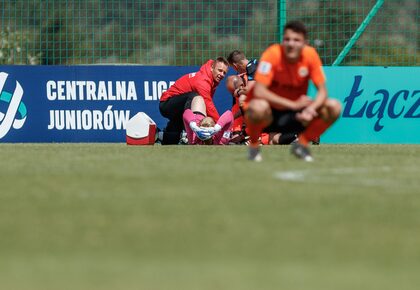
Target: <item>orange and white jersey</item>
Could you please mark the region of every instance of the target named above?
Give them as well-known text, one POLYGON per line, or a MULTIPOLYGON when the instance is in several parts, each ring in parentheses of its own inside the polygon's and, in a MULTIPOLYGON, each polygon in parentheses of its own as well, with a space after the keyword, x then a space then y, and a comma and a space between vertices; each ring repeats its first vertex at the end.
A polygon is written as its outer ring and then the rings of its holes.
MULTIPOLYGON (((324 84, 326 81, 325 75, 322 68, 322 63, 318 54, 314 48, 309 46, 305 46, 302 51, 301 57, 297 63, 289 63, 284 56, 284 47, 280 44, 273 44, 266 49, 262 55, 255 75, 255 80, 260 83, 265 84, 273 92, 282 97, 294 100, 307 93, 309 81, 310 79, 316 85, 324 84)), ((247 99, 248 100, 252 98, 252 91, 247 99)))

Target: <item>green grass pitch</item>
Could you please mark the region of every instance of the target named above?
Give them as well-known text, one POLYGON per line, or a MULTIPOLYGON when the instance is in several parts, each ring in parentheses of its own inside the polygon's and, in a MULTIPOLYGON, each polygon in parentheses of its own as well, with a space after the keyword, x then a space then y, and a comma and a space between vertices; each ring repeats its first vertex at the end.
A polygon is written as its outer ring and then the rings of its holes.
POLYGON ((123 144, 0 144, 0 290, 54 290, 58 289, 99 290, 164 290, 169 289, 192 290, 263 290, 267 289, 296 290, 372 290, 419 289, 420 277, 420 145, 328 145, 312 146, 315 163, 304 163, 290 155, 288 146, 268 146, 263 148, 264 162, 257 164, 246 160, 246 146, 215 147, 211 146, 127 146, 123 144))

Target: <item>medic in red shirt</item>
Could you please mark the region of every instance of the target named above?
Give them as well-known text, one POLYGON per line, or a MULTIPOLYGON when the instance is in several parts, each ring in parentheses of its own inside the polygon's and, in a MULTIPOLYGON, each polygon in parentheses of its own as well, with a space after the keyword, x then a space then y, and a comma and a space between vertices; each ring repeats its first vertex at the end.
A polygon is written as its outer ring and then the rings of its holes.
POLYGON ((184 129, 183 116, 184 111, 191 108, 195 114, 200 114, 213 118, 216 123, 219 118, 219 114, 214 104, 213 99, 215 91, 221 80, 225 77, 229 65, 226 59, 222 57, 219 57, 214 60, 210 60, 200 67, 200 71, 187 74, 178 79, 168 90, 163 93, 160 99, 159 109, 162 116, 169 119, 166 127, 163 132, 162 145, 178 144, 180 139, 181 134, 184 129), (202 105, 196 108, 191 107, 192 101, 196 96, 200 96, 204 99, 205 109, 202 105))

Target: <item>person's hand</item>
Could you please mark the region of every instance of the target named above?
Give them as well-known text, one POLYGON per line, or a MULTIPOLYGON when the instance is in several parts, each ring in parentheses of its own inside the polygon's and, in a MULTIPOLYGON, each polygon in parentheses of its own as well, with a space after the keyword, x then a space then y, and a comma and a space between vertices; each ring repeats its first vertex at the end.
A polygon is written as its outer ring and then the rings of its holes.
POLYGON ((312 102, 312 101, 309 97, 305 95, 301 95, 295 102, 294 100, 294 108, 292 108, 296 111, 302 110, 303 109, 310 105, 312 102))
POLYGON ((244 86, 241 86, 236 89, 235 90, 233 94, 234 97, 238 97, 238 98, 243 95, 246 95, 248 93, 248 89, 244 86))
POLYGON ((200 128, 199 130, 195 132, 196 135, 200 140, 205 141, 212 138, 212 136, 213 136, 211 132, 205 129, 209 129, 207 128, 200 128))
POLYGON ((190 122, 190 127, 200 140, 204 141, 209 139, 215 134, 214 131, 214 127, 198 127, 196 122, 190 122))
POLYGON ((204 137, 208 135, 209 133, 211 136, 211 137, 215 135, 216 134, 221 131, 222 127, 218 124, 217 124, 213 127, 199 127, 200 131, 201 131, 200 134, 202 134, 204 137))
POLYGON ((318 116, 318 114, 316 110, 313 107, 309 106, 305 108, 300 112, 296 114, 296 119, 301 122, 309 122, 311 121, 318 116))

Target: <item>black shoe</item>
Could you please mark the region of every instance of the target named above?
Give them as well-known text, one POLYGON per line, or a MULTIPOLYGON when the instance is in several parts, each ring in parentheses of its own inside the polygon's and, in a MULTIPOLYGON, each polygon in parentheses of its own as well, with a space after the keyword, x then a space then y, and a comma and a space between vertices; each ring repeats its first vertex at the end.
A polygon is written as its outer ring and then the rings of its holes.
POLYGON ((311 162, 313 161, 313 157, 312 157, 310 152, 308 148, 303 145, 299 143, 292 143, 291 146, 291 153, 297 157, 307 162, 311 162))

